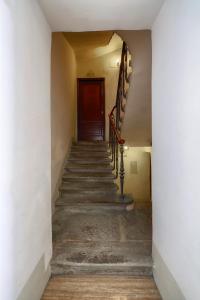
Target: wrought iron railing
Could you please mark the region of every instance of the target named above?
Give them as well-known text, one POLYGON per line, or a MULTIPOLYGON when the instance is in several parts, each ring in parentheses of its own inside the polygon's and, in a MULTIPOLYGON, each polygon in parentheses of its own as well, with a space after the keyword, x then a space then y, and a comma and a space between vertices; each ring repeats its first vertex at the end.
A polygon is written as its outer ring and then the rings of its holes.
POLYGON ((125 112, 125 108, 127 99, 127 94, 129 85, 129 81, 131 72, 129 72, 130 64, 128 47, 124 41, 123 45, 122 50, 120 67, 117 93, 116 102, 109 115, 109 145, 112 162, 113 166, 113 170, 116 175, 116 180, 120 174, 120 194, 122 199, 124 199, 124 177, 125 173, 124 164, 124 148, 125 140, 121 136, 121 128, 125 112))

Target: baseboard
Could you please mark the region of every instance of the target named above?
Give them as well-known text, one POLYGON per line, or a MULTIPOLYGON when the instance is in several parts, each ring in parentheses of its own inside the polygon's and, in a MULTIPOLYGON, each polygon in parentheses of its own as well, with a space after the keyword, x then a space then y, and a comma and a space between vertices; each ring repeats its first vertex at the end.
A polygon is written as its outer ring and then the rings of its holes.
POLYGON ((156 283, 161 295, 163 300, 186 300, 184 296, 181 291, 181 290, 172 274, 171 273, 164 261, 155 245, 153 244, 152 252, 153 256, 154 267, 153 268, 153 275, 156 283))
POLYGON ((17 298, 17 300, 40 300, 51 274, 50 266, 49 265, 46 269, 45 266, 44 256, 42 256, 42 257, 35 268, 24 287, 17 298))
POLYGON ((53 193, 52 202, 52 215, 54 214, 55 210, 55 204, 59 197, 59 191, 60 185, 61 187, 63 173, 66 160, 69 158, 70 151, 72 144, 74 140, 72 138, 69 143, 67 151, 65 156, 63 160, 62 167, 61 165, 59 176, 57 182, 56 187, 53 193))

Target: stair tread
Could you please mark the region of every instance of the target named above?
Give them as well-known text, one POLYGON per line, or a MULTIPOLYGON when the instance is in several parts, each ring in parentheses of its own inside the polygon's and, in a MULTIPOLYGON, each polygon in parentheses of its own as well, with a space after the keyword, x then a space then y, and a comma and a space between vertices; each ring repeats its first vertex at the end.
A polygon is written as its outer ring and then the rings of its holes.
POLYGON ((89 146, 91 147, 87 146, 89 147, 83 146, 72 146, 71 150, 71 154, 74 151, 90 152, 92 153, 93 152, 98 152, 102 153, 100 152, 106 153, 108 149, 105 147, 98 147, 94 146, 94 147, 89 146))
POLYGON ((78 163, 73 162, 68 162, 66 165, 66 167, 73 168, 80 168, 78 167, 88 168, 93 169, 91 168, 98 169, 106 168, 108 169, 112 169, 112 168, 109 163, 105 163, 100 165, 98 163, 94 164, 90 165, 92 164, 78 163))
POLYGON ((99 163, 110 163, 111 161, 111 159, 106 157, 107 158, 91 157, 70 157, 68 160, 68 162, 74 162, 88 164, 96 164, 98 160, 99 163))
POLYGON ((122 200, 119 195, 106 196, 98 195, 90 195, 76 194, 74 195, 64 195, 61 197, 59 199, 56 203, 56 206, 65 206, 65 205, 73 207, 78 206, 78 207, 82 205, 85 209, 92 206, 93 207, 97 206, 96 207, 102 206, 106 207, 109 206, 117 209, 120 205, 123 209, 126 208, 128 204, 129 205, 133 204, 133 199, 129 197, 126 197, 126 198, 122 200))
POLYGON ((105 172, 103 173, 110 172, 108 173, 112 172, 112 166, 109 165, 111 164, 85 164, 75 163, 69 162, 69 163, 65 165, 65 170, 73 172, 96 172, 94 171, 101 172, 105 172))
POLYGON ((99 172, 101 173, 95 172, 84 173, 80 172, 75 173, 69 172, 67 172, 63 174, 63 178, 80 178, 78 177, 85 178, 105 178, 103 177, 114 179, 115 175, 110 172, 111 173, 107 173, 99 172))
POLYGON ((57 242, 57 244, 54 248, 54 255, 52 265, 53 273, 59 272, 60 268, 65 273, 74 270, 74 273, 78 272, 91 273, 95 272, 106 273, 123 273, 129 272, 133 273, 135 272, 144 274, 148 273, 150 276, 152 272, 151 245, 151 241, 129 241, 125 242, 115 241, 105 241, 101 242, 97 241, 81 242, 75 242, 65 241, 64 244, 57 242), (57 266, 58 270, 56 270, 57 266))
POLYGON ((75 190, 80 191, 85 190, 85 192, 88 191, 97 191, 95 192, 102 191, 109 191, 107 190, 113 191, 117 191, 117 185, 113 185, 115 184, 109 186, 108 184, 107 186, 96 184, 95 182, 95 185, 89 185, 81 184, 74 182, 69 183, 71 184, 65 184, 65 183, 61 185, 61 191, 68 190, 75 190))
POLYGON ((109 155, 111 155, 107 152, 86 152, 78 151, 74 151, 70 153, 70 157, 77 157, 81 158, 79 157, 86 158, 92 158, 96 159, 109 158, 109 155))
POLYGON ((77 242, 70 241, 58 242, 54 248, 54 262, 59 262, 60 258, 62 260, 63 258, 70 263, 71 262, 90 264, 129 264, 141 266, 143 265, 152 266, 151 249, 151 241, 141 240, 143 241, 102 241, 104 242, 96 241, 81 241, 77 242), (74 257, 74 251, 78 254, 77 258, 69 256, 71 251, 74 257))
POLYGON ((91 195, 85 195, 78 193, 76 195, 76 193, 73 195, 66 195, 62 197, 59 198, 63 200, 64 201, 72 201, 73 203, 80 202, 84 202, 82 203, 88 202, 92 202, 103 203, 101 202, 110 203, 108 202, 113 203, 113 202, 120 203, 128 203, 132 202, 132 198, 130 197, 126 197, 122 200, 120 196, 116 194, 117 195, 112 196, 108 195, 109 196, 95 195, 97 196, 91 195))
POLYGON ((63 186, 78 186, 76 185, 83 187, 87 187, 91 188, 96 187, 104 187, 106 188, 111 187, 115 187, 117 186, 116 183, 112 182, 96 182, 80 181, 78 180, 73 182, 67 183, 69 182, 64 182, 60 185, 63 186))
POLYGON ((76 142, 73 142, 73 145, 108 145, 108 142, 104 141, 80 141, 76 142))

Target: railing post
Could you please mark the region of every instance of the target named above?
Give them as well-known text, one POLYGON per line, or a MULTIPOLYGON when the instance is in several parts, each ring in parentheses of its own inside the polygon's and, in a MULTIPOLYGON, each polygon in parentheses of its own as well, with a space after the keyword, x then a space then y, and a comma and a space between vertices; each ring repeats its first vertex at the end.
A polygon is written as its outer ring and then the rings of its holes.
POLYGON ((111 122, 109 117, 109 149, 111 152, 111 122))
POLYGON ((120 144, 120 157, 121 155, 120 160, 120 186, 121 192, 121 196, 124 200, 124 177, 125 173, 124 168, 124 145, 122 144, 120 144))
POLYGON ((113 163, 114 159, 114 134, 112 130, 111 131, 111 153, 112 157, 111 155, 111 160, 113 163))
POLYGON ((116 179, 118 178, 118 174, 119 164, 118 166, 119 162, 118 158, 119 152, 118 147, 118 143, 117 141, 116 148, 116 179))

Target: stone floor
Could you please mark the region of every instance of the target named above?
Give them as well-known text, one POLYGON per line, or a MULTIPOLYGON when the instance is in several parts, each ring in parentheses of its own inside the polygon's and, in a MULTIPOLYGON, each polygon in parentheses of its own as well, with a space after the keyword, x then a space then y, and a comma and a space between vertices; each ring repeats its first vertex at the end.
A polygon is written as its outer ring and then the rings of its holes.
POLYGON ((91 274, 116 274, 151 275, 152 271, 151 248, 151 208, 147 206, 139 207, 136 205, 135 209, 131 211, 113 211, 93 209, 84 211, 82 208, 57 207, 53 222, 53 235, 54 247, 52 265, 53 274, 80 274, 84 273, 91 274))

